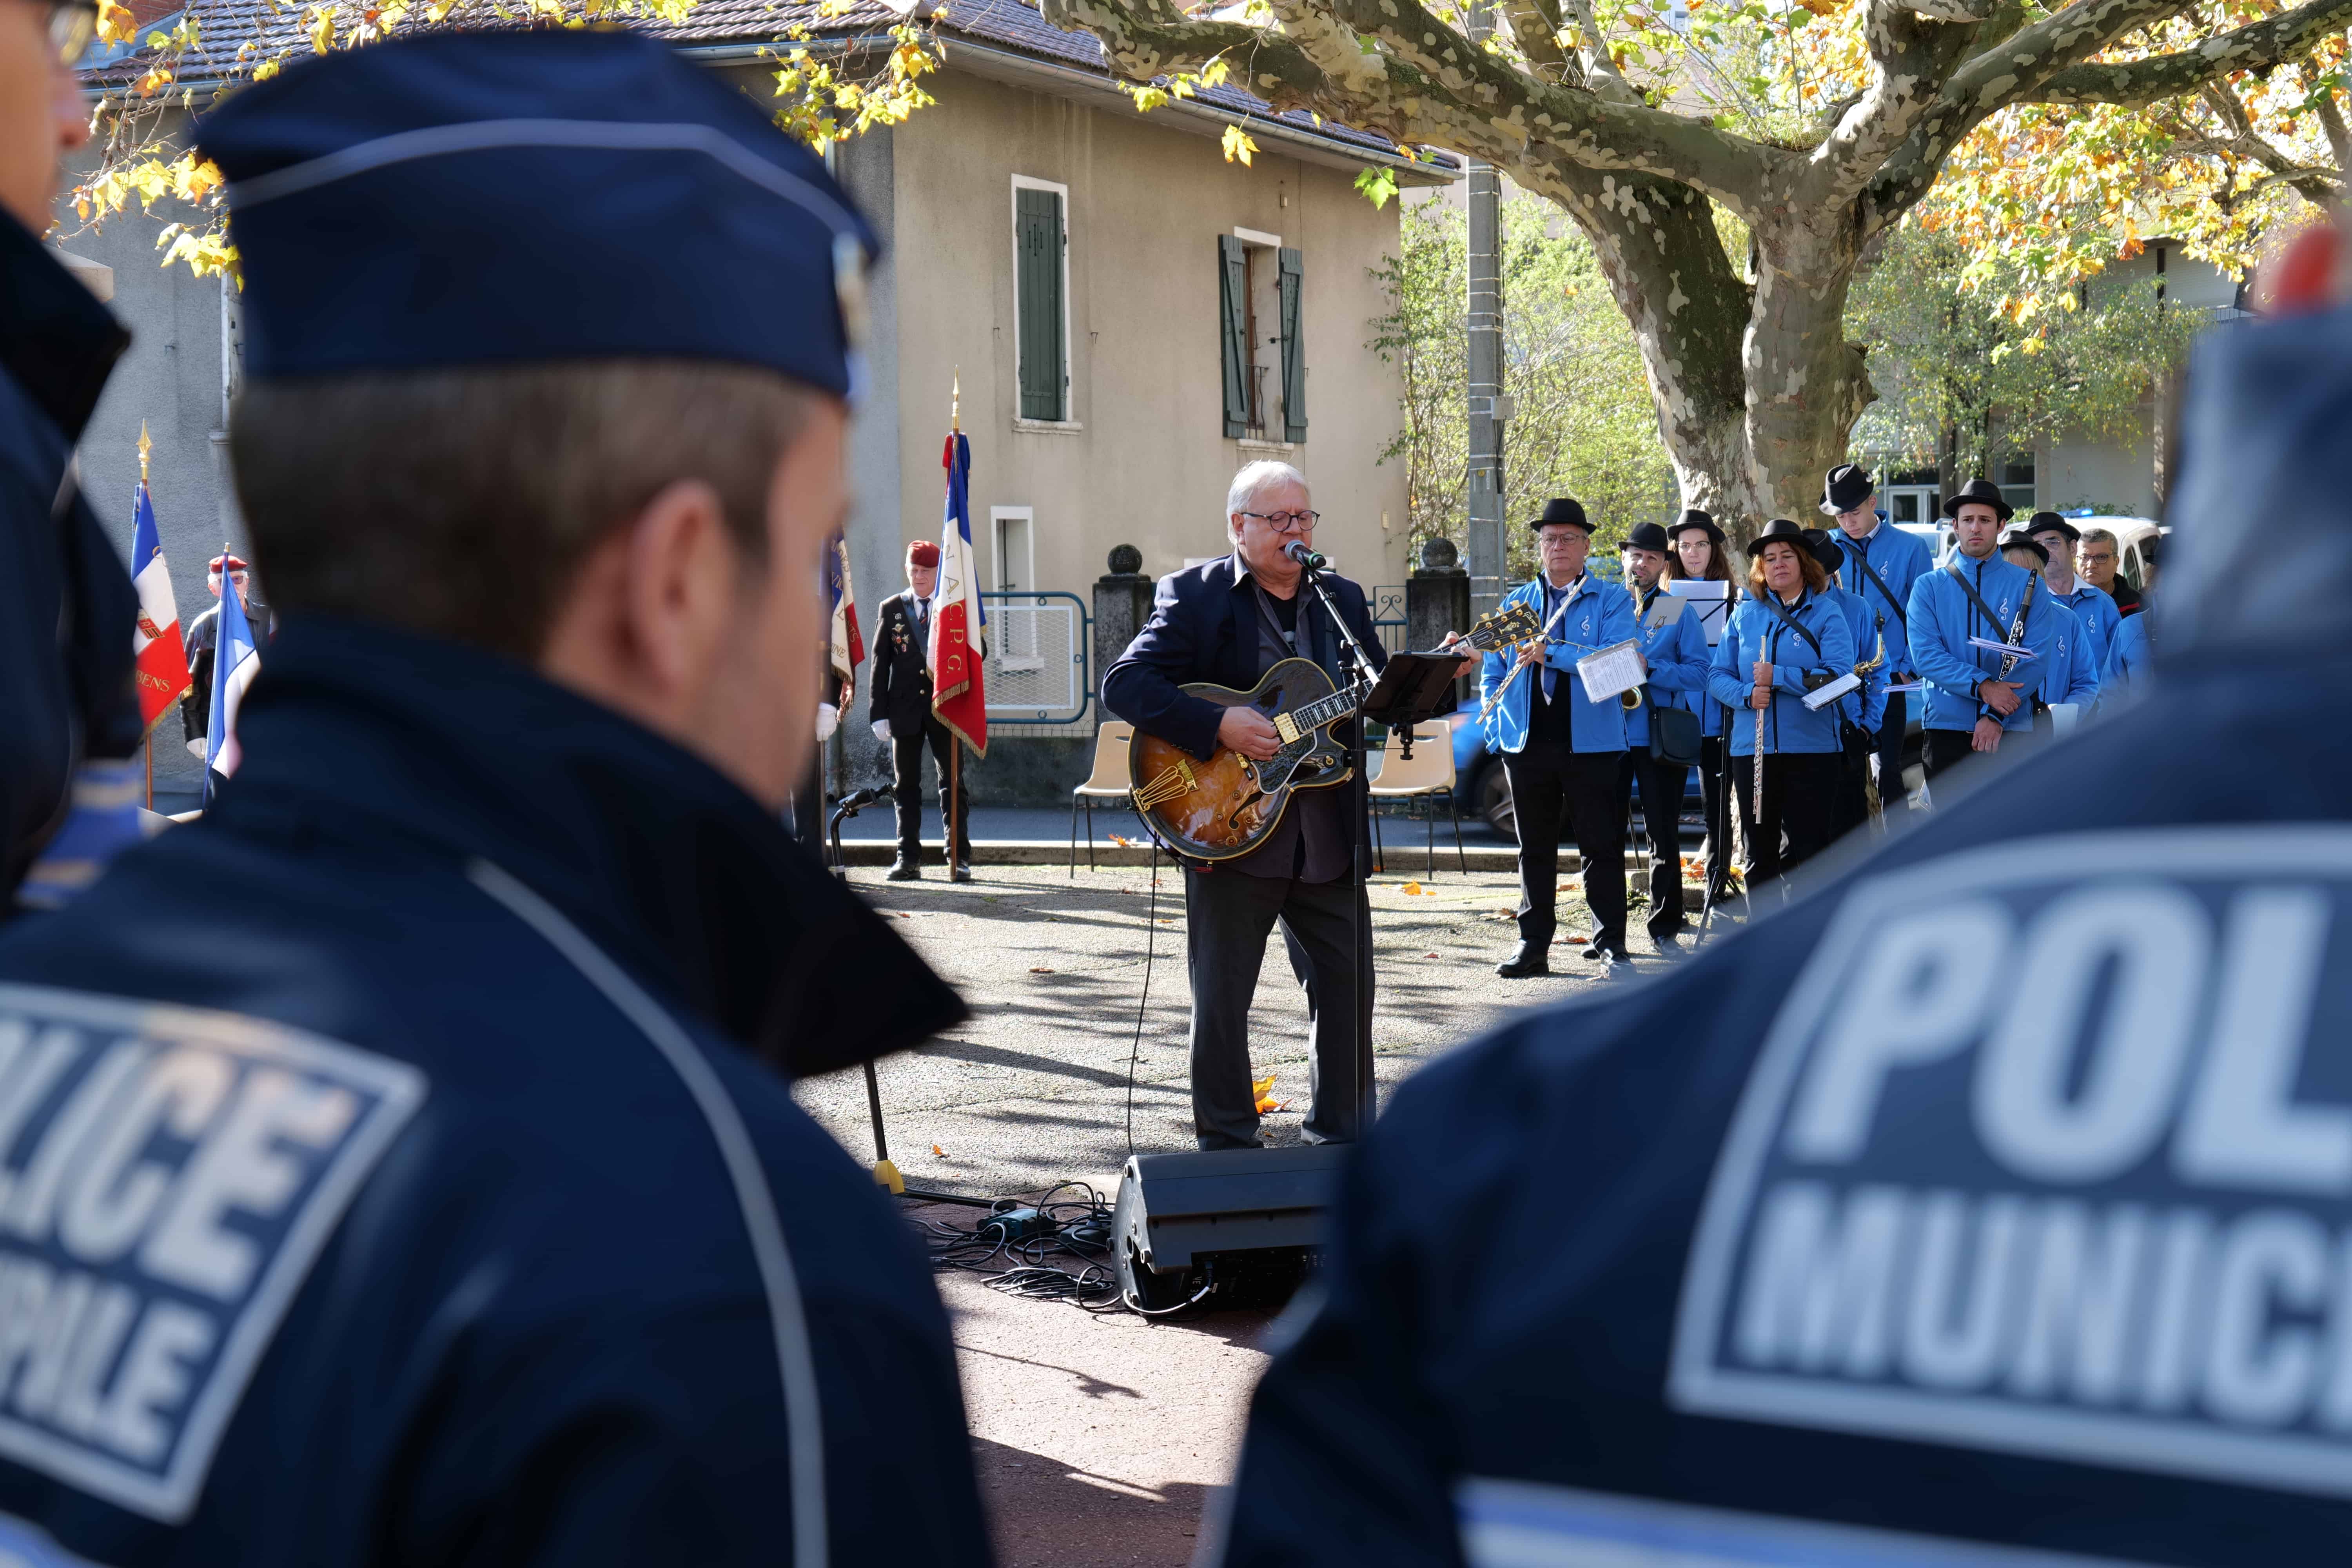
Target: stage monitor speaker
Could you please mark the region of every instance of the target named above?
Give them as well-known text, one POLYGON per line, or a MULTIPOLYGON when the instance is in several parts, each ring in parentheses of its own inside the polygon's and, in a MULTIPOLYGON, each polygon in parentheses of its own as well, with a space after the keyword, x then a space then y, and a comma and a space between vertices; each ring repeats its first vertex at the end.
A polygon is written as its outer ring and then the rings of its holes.
POLYGON ((1116 1277, 1129 1303, 1154 1312, 1205 1303, 1213 1290, 1221 1305, 1262 1304, 1285 1299, 1307 1275, 1323 1242, 1325 1220, 1344 1144, 1133 1155, 1126 1164, 1115 1207, 1112 1234, 1116 1277))

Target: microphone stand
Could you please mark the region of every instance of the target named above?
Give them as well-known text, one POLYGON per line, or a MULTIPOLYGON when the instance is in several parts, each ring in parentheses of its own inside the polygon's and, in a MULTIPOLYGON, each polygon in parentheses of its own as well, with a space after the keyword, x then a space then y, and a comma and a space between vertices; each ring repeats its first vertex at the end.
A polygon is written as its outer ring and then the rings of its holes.
MULTIPOLYGON (((1368 890, 1370 865, 1370 804, 1365 737, 1366 721, 1360 710, 1353 720, 1353 738, 1347 748, 1351 769, 1350 879, 1356 911, 1356 984, 1358 1008, 1357 1033, 1351 1061, 1357 1121, 1355 1137, 1360 1141, 1368 1133, 1376 1093, 1366 1066, 1370 1051, 1373 986, 1368 890)), ((1377 669, 1323 582, 1320 565, 1292 556, 1301 564, 1303 579, 1321 604, 1349 655, 1358 689, 1368 696, 1377 679, 1377 669)))

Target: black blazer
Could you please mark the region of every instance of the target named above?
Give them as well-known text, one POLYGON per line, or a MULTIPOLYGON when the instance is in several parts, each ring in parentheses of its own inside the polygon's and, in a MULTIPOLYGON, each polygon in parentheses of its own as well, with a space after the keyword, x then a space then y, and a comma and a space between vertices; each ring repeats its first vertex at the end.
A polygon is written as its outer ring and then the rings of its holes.
POLYGON ((878 613, 870 687, 869 721, 888 720, 894 738, 919 736, 931 715, 933 680, 926 664, 925 648, 917 636, 911 591, 903 591, 883 601, 878 613))
MULTIPOLYGON (((1235 578, 1234 558, 1230 555, 1162 577, 1157 586, 1154 609, 1140 632, 1104 675, 1103 701, 1110 712, 1205 761, 1214 751, 1222 707, 1180 690, 1181 684, 1204 681, 1246 690, 1258 679, 1259 623, 1250 586, 1235 578)), ((1302 651, 1343 684, 1344 646, 1313 590, 1301 586, 1302 651)), ((1328 574, 1324 579, 1343 616, 1378 668, 1386 659, 1360 585, 1328 574)))

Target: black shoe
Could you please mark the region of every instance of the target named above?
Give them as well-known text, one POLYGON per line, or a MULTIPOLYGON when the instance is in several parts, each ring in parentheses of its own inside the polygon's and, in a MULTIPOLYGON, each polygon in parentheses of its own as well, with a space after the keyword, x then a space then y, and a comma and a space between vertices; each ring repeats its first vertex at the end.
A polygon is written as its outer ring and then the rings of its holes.
POLYGON ((959 863, 953 867, 950 872, 950 880, 957 883, 970 883, 974 879, 969 863, 959 863))
POLYGON ((914 859, 902 856, 893 863, 887 874, 886 879, 893 881, 908 881, 920 879, 921 874, 919 865, 914 859))
POLYGON ((1606 950, 1597 942, 1587 945, 1580 956, 1587 961, 1599 960, 1605 956, 1606 950))
POLYGON ((1670 933, 1665 935, 1654 937, 1654 943, 1658 957, 1672 960, 1687 956, 1688 950, 1685 948, 1678 935, 1670 933))
POLYGON ((1505 978, 1521 978, 1549 973, 1546 946, 1528 941, 1523 941, 1514 957, 1497 965, 1496 973, 1505 978))

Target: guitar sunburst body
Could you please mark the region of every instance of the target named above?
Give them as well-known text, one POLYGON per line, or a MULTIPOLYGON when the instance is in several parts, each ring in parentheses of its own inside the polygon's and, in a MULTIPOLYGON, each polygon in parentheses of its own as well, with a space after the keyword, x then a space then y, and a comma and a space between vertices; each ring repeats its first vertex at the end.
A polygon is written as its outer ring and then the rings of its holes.
POLYGON ((1245 692, 1207 682, 1183 685, 1182 691, 1224 707, 1250 705, 1281 727, 1290 721, 1292 734, 1273 758, 1258 763, 1224 746, 1203 763, 1177 745, 1139 731, 1129 746, 1130 784, 1138 805, 1171 848, 1187 857, 1213 862, 1249 853, 1274 829, 1297 789, 1335 786, 1352 776, 1344 750, 1323 728, 1298 728, 1291 716, 1338 695, 1328 673, 1307 659, 1292 657, 1275 663, 1254 689, 1245 692))

